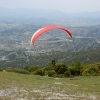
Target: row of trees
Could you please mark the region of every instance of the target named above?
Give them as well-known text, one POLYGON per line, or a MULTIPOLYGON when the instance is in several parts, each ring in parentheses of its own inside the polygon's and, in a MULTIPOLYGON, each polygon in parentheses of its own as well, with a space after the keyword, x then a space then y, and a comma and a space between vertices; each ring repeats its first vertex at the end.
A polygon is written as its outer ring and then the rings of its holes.
POLYGON ((100 75, 100 63, 85 65, 86 66, 82 65, 83 64, 79 61, 78 61, 74 63, 69 66, 68 66, 65 64, 61 62, 57 62, 56 64, 55 60, 52 60, 46 67, 40 68, 37 66, 32 66, 34 67, 30 66, 27 66, 23 69, 30 72, 36 75, 43 75, 41 76, 46 75, 47 75, 51 77, 68 77, 77 76, 82 75, 80 76, 91 75, 100 75))
POLYGON ((82 65, 80 61, 78 61, 74 63, 69 66, 68 66, 65 64, 61 62, 57 62, 56 64, 55 60, 52 60, 47 66, 42 68, 38 66, 26 66, 22 69, 23 68, 17 69, 19 68, 15 69, 9 68, 3 69, 6 71, 19 73, 26 74, 32 74, 39 75, 43 76, 46 75, 50 77, 68 77, 79 76, 83 76, 96 75, 100 75, 100 63, 91 64, 87 65, 82 65))

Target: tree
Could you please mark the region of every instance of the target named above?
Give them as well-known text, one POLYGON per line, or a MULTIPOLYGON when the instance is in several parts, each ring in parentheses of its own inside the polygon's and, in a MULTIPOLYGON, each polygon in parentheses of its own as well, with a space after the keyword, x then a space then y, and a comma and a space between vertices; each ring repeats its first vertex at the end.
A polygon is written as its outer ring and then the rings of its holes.
POLYGON ((55 60, 52 60, 52 65, 54 66, 56 64, 55 60))
POLYGON ((57 65, 56 63, 54 69, 57 74, 65 74, 63 73, 67 71, 67 66, 65 64, 61 63, 57 63, 57 65))
POLYGON ((50 61, 48 65, 43 69, 46 71, 48 71, 53 70, 56 63, 55 60, 51 60, 53 61, 50 61))
POLYGON ((80 70, 82 69, 82 65, 80 61, 77 61, 77 62, 71 65, 68 69, 70 70, 72 76, 73 75, 80 75, 80 70))

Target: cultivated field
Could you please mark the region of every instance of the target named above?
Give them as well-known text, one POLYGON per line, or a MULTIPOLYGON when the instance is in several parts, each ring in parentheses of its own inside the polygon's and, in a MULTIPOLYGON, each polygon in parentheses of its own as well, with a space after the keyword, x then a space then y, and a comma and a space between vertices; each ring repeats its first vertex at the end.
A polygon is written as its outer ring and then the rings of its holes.
POLYGON ((71 78, 54 78, 46 76, 31 75, 27 75, 19 74, 11 72, 0 72, 0 100, 100 100, 100 76, 89 76, 83 77, 83 76, 71 78))

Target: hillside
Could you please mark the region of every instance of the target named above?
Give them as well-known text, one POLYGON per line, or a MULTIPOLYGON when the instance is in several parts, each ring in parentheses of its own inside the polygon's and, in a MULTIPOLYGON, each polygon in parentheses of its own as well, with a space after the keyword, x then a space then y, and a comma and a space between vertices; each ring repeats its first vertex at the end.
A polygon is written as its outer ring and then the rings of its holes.
POLYGON ((68 65, 69 65, 76 62, 77 61, 81 61, 82 64, 88 64, 98 62, 100 62, 100 49, 96 49, 98 50, 83 51, 77 52, 56 52, 40 53, 31 53, 26 51, 22 52, 23 51, 18 51, 14 52, 14 51, 9 52, 5 51, 0 51, 1 52, 0 55, 1 53, 0 57, 3 56, 1 60, 0 61, 0 67, 11 67, 13 68, 18 67, 22 68, 29 65, 30 66, 34 66, 36 65, 40 67, 44 67, 48 65, 51 60, 55 59, 57 63, 58 62, 62 62, 68 65), (5 53, 5 57, 4 55, 5 53))
POLYGON ((65 33, 65 32, 58 30, 53 30, 48 32, 44 34, 41 37, 40 36, 33 47, 30 43, 30 41, 32 36, 34 32, 38 30, 38 29, 42 27, 42 25, 41 24, 36 26, 37 25, 25 25, 17 23, 8 24, 4 23, 1 23, 0 26, 0 43, 1 47, 0 50, 6 49, 7 50, 13 50, 20 49, 28 51, 39 52, 45 52, 58 51, 62 51, 64 52, 69 51, 74 52, 79 51, 83 50, 82 51, 86 50, 99 49, 100 47, 100 25, 91 26, 85 27, 64 27, 70 30, 73 35, 73 37, 71 40, 65 33))
POLYGON ((59 30, 53 30, 43 34, 41 37, 40 36, 33 47, 30 43, 30 41, 32 36, 35 31, 36 31, 43 26, 41 24, 36 26, 37 25, 29 25, 18 23, 6 23, 2 22, 1 24, 0 22, 0 67, 24 67, 27 65, 37 65, 43 67, 47 65, 52 59, 55 59, 57 61, 61 61, 67 64, 70 64, 78 60, 85 64, 90 63, 99 62, 100 56, 99 58, 100 52, 100 25, 90 26, 86 27, 64 27, 71 31, 73 35, 73 37, 72 39, 67 36, 63 31, 59 30))

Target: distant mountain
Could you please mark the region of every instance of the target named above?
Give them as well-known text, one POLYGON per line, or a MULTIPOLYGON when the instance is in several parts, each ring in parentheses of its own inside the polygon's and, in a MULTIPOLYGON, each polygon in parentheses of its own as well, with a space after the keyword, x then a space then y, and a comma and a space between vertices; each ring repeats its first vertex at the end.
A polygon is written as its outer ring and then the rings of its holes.
POLYGON ((93 19, 98 18, 100 18, 100 11, 97 11, 93 12, 85 12, 75 13, 71 13, 67 14, 68 17, 77 18, 93 18, 91 19, 95 18, 93 19))
POLYGON ((82 17, 82 19, 85 18, 85 20, 89 18, 91 19, 89 20, 94 19, 100 19, 100 11, 94 12, 88 12, 74 13, 65 13, 57 10, 53 10, 49 9, 50 10, 44 9, 33 9, 23 8, 19 8, 13 9, 0 7, 0 18, 4 18, 2 19, 7 18, 24 18, 22 19, 29 18, 27 19, 32 18, 41 18, 54 19, 58 19, 65 18, 63 19, 72 18, 78 19, 77 18, 81 20, 82 17))
POLYGON ((16 17, 21 18, 21 17, 28 18, 34 17, 41 18, 41 17, 48 18, 67 18, 65 17, 70 18, 100 18, 100 11, 92 12, 88 12, 74 13, 65 13, 57 10, 53 10, 41 9, 35 9, 21 8, 13 9, 0 7, 0 17, 9 17, 18 18, 16 17))
POLYGON ((14 23, 16 22, 18 23, 31 24, 39 25, 41 24, 43 25, 54 24, 66 26, 87 26, 96 25, 100 24, 100 11, 96 12, 89 12, 73 13, 65 13, 57 10, 53 10, 49 9, 50 10, 44 9, 32 9, 22 8, 12 9, 0 7, 0 22, 6 22, 11 23, 15 22, 14 23))
POLYGON ((24 18, 22 19, 27 18, 49 18, 47 19, 55 18, 59 18, 64 17, 67 15, 64 13, 56 10, 52 10, 40 9, 34 9, 20 8, 14 9, 4 8, 0 7, 0 17, 3 18, 3 17, 6 18, 10 18, 8 17, 15 18, 24 18))

